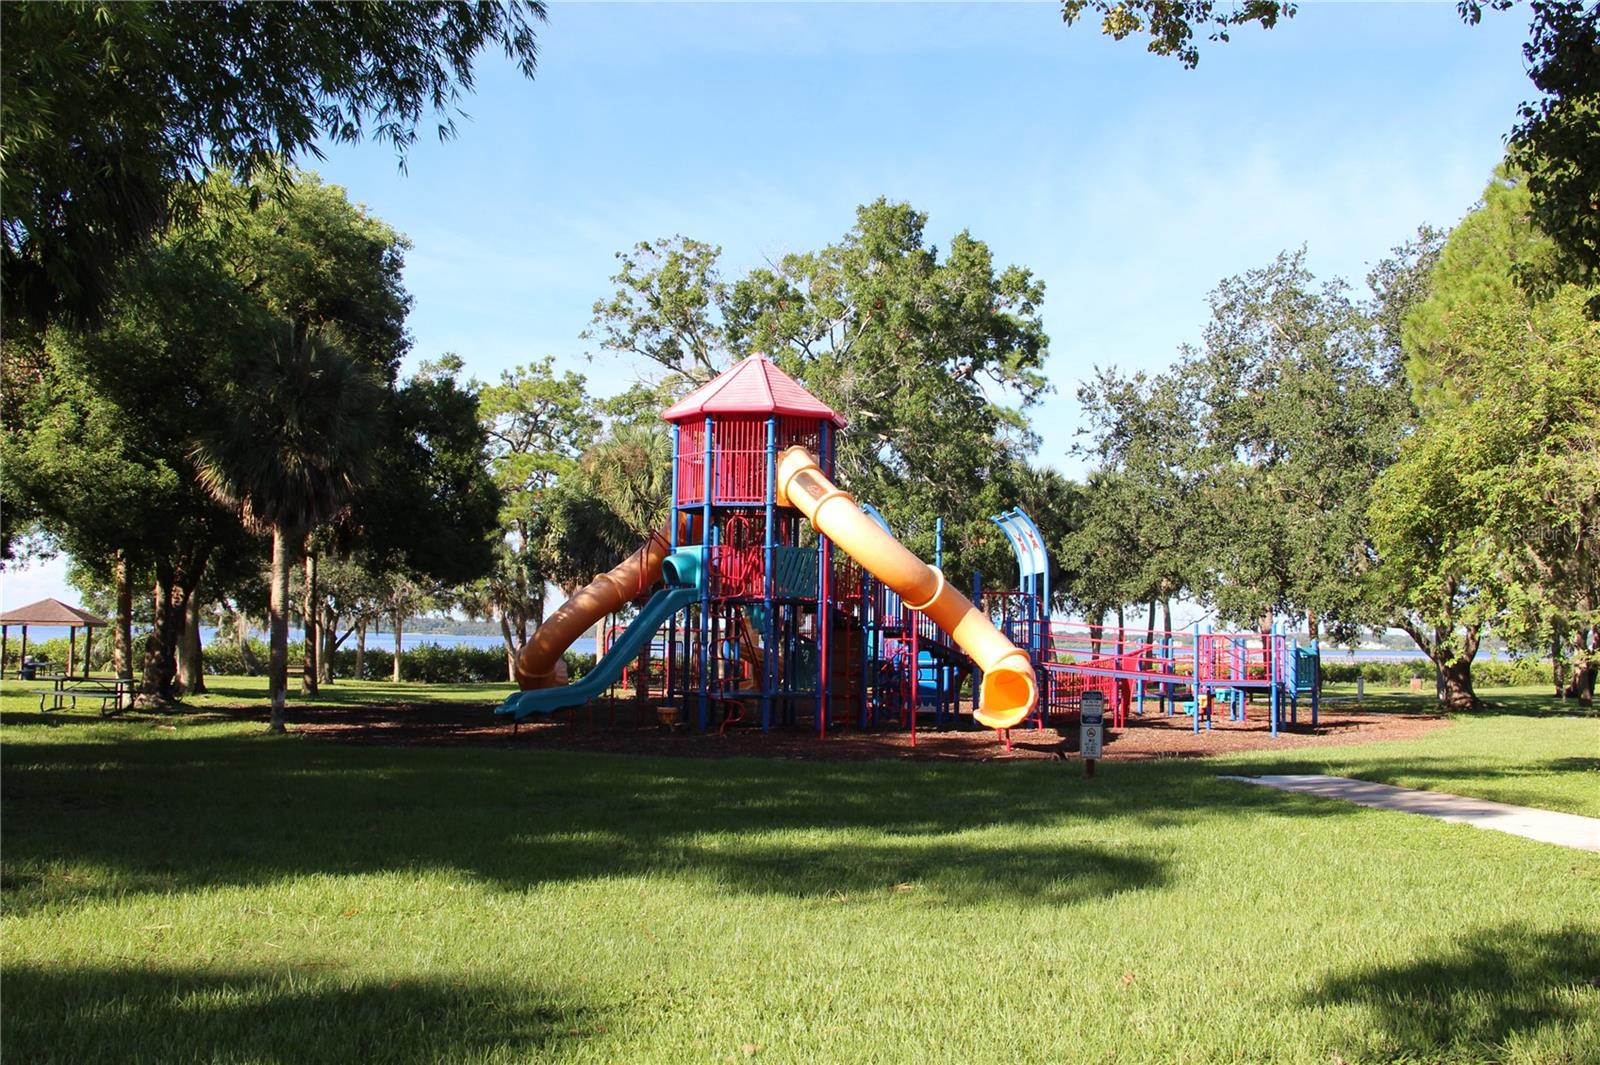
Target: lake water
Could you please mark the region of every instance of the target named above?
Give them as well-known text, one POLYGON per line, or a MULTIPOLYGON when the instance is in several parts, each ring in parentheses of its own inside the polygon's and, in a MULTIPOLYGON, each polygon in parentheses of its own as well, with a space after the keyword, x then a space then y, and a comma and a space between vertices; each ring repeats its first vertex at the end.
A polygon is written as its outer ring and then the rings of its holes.
MULTIPOLYGON (((446 647, 463 646, 494 649, 503 647, 503 640, 497 635, 430 633, 402 633, 402 647, 409 649, 425 644, 446 647)), ((366 640, 367 653, 392 653, 394 643, 392 631, 381 631, 369 629, 366 640)), ((29 625, 28 632, 30 644, 57 638, 67 640, 68 630, 64 627, 29 625)), ((576 640, 570 649, 581 654, 595 654, 595 642, 591 636, 576 640)), ((201 632, 203 643, 209 643, 215 638, 217 629, 202 626, 201 632)), ((354 650, 356 636, 352 635, 341 645, 341 649, 354 650)), ((19 627, 11 626, 9 640, 16 641, 20 639, 19 627)), ((289 635, 290 641, 301 640, 303 633, 297 629, 291 629, 289 635)), ((267 637, 266 632, 254 632, 254 636, 264 641, 267 637)), ((97 643, 106 638, 98 630, 94 635, 97 643)))
MULTIPOLYGON (((1345 663, 1426 660, 1420 651, 1388 649, 1348 649, 1324 646, 1322 650, 1323 660, 1328 663, 1345 663)), ((499 635, 431 633, 404 633, 402 637, 403 647, 410 649, 426 643, 446 647, 466 646, 481 648, 497 648, 503 646, 499 635)), ((367 651, 373 653, 390 653, 393 648, 393 632, 369 629, 366 642, 367 651)), ((29 626, 29 643, 55 638, 65 639, 68 633, 66 628, 46 626, 29 626)), ((586 635, 573 643, 571 650, 581 654, 595 654, 595 640, 586 635)), ((1507 661, 1512 657, 1503 650, 1480 651, 1477 660, 1507 661)), ((208 643, 215 637, 216 629, 202 626, 202 639, 208 643)), ((342 649, 354 649, 354 635, 342 644, 342 649)), ((295 629, 290 632, 290 640, 300 640, 301 631, 295 629)), ((19 634, 13 625, 10 639, 17 639, 19 634)), ((266 639, 265 632, 256 632, 257 638, 266 639)), ((105 637, 97 632, 96 641, 105 637)))

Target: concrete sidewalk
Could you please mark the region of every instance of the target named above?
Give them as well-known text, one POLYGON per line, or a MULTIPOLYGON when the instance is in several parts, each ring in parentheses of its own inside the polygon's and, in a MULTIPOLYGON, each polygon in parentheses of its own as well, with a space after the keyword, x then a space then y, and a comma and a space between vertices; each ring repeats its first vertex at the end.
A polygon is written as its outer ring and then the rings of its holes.
POLYGON ((1504 832, 1547 843, 1600 853, 1600 819, 1429 791, 1409 789, 1343 777, 1311 775, 1269 775, 1257 777, 1225 776, 1221 778, 1326 798, 1338 799, 1364 806, 1423 815, 1447 821, 1504 832))

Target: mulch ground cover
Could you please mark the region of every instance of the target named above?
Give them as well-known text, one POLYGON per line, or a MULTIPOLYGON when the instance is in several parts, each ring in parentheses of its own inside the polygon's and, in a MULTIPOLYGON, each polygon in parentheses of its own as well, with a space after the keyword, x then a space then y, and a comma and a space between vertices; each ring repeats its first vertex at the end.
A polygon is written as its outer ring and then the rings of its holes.
MULTIPOLYGON (((1009 749, 1000 734, 965 724, 958 729, 919 728, 915 737, 905 730, 839 728, 820 739, 812 727, 784 727, 765 732, 744 723, 705 733, 655 723, 655 710, 619 701, 615 708, 603 699, 588 709, 514 727, 485 707, 438 703, 291 710, 290 728, 321 740, 350 743, 534 748, 710 758, 753 757, 838 761, 885 759, 944 761, 976 761, 1061 758, 1077 751, 1077 721, 1069 720, 1064 728, 1012 730, 1009 749)), ((1445 718, 1423 714, 1362 713, 1358 708, 1326 708, 1314 727, 1307 718, 1271 737, 1263 710, 1246 723, 1219 721, 1195 734, 1187 717, 1155 713, 1129 717, 1127 729, 1107 729, 1103 757, 1110 760, 1200 757, 1245 751, 1409 739, 1450 724, 1445 718)), ((239 708, 237 716, 259 716, 254 709, 239 708)))

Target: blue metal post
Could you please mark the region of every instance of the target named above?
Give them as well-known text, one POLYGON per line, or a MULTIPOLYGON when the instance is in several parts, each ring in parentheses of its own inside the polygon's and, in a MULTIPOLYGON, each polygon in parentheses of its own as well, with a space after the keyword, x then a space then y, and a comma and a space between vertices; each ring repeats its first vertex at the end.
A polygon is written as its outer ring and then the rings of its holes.
POLYGON ((860 687, 858 718, 859 726, 864 729, 869 726, 870 707, 871 661, 869 629, 872 604, 870 595, 872 578, 863 571, 861 579, 858 620, 860 631, 860 655, 858 680, 860 687))
POLYGON ((716 561, 712 543, 712 504, 714 484, 713 448, 714 432, 714 418, 708 414, 704 423, 704 456, 702 518, 702 543, 704 556, 700 605, 698 659, 700 668, 698 691, 699 697, 697 728, 702 732, 707 730, 709 722, 709 700, 708 696, 709 666, 708 654, 710 635, 710 589, 715 577, 716 561))
MULTIPOLYGON (((672 448, 672 461, 670 476, 669 545, 675 551, 678 546, 679 522, 678 469, 680 438, 678 423, 673 423, 671 432, 672 448)), ((670 704, 675 696, 677 641, 678 611, 668 618, 668 631, 667 654, 664 666, 664 680, 666 700, 670 704)))
POLYGON ((1281 667, 1279 660, 1279 636, 1277 623, 1274 624, 1268 636, 1268 676, 1270 695, 1271 734, 1274 738, 1278 735, 1280 698, 1279 690, 1281 667))
POLYGON ((1313 639, 1312 644, 1313 661, 1312 682, 1312 723, 1314 727, 1318 724, 1321 678, 1320 645, 1320 639, 1313 639))
MULTIPOLYGON (((817 606, 818 667, 817 706, 819 734, 825 735, 831 682, 829 671, 831 647, 831 559, 831 542, 819 532, 818 545, 819 580, 817 606)), ((819 425, 819 445, 821 465, 831 478, 833 469, 831 442, 831 424, 825 421, 819 425)))
POLYGON ((765 500, 765 568, 763 598, 765 613, 763 621, 763 667, 761 703, 761 727, 765 731, 771 728, 772 700, 776 685, 775 592, 775 513, 777 420, 775 414, 767 419, 767 482, 765 500))
MULTIPOLYGON (((972 688, 974 707, 976 709, 981 689, 982 671, 974 664, 972 671, 972 688)), ((982 600, 982 586, 980 571, 974 570, 972 576, 972 602, 979 605, 982 600)))
POLYGON ((1289 702, 1291 724, 1298 724, 1298 702, 1300 673, 1299 668, 1300 659, 1298 641, 1298 635, 1286 636, 1286 651, 1289 680, 1286 691, 1289 702))
MULTIPOLYGON (((1174 649, 1173 636, 1171 632, 1164 632, 1162 640, 1162 658, 1163 672, 1169 675, 1175 674, 1176 655, 1174 649)), ((1173 716, 1175 708, 1175 685, 1171 684, 1161 684, 1162 698, 1168 718, 1173 716)))
POLYGON ((1191 680, 1192 708, 1192 719, 1193 732, 1198 735, 1200 720, 1201 676, 1201 644, 1199 622, 1194 622, 1192 626, 1194 668, 1191 680))

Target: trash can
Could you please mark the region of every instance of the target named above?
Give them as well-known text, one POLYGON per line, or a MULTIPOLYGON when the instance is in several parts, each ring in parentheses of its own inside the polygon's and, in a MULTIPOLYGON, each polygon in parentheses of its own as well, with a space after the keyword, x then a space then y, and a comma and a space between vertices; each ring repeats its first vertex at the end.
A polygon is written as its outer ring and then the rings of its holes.
POLYGON ((34 659, 30 657, 22 662, 20 670, 20 679, 26 681, 32 681, 36 679, 38 666, 34 659))

